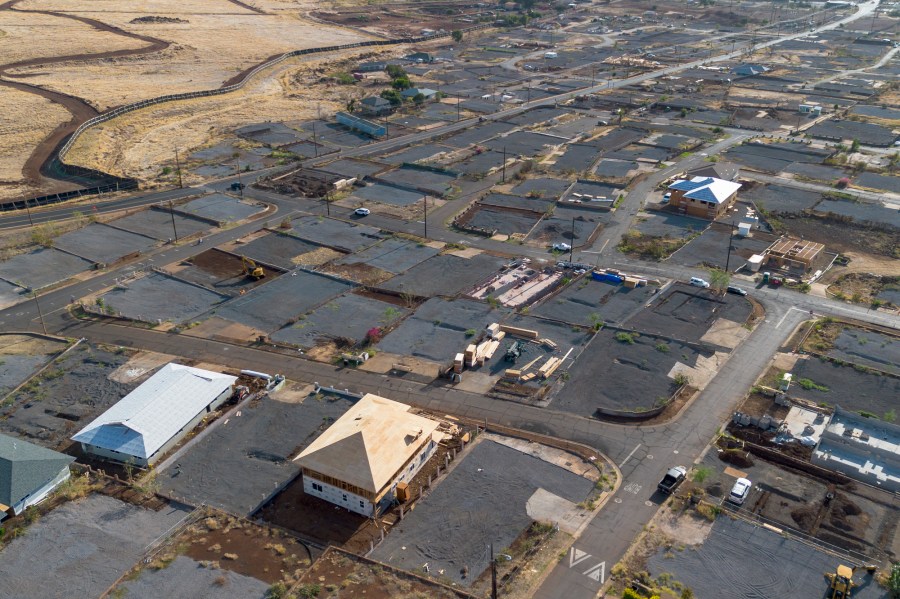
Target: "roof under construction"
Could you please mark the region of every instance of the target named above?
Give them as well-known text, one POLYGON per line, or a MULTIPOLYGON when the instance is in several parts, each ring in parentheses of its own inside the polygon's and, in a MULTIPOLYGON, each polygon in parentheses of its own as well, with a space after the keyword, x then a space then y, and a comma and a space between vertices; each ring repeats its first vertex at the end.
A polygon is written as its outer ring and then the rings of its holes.
POLYGON ((294 460, 302 467, 324 474, 376 494, 392 481, 398 472, 421 447, 423 438, 430 438, 438 427, 438 422, 409 412, 410 406, 371 394, 366 394, 349 410, 323 433, 294 460))
POLYGON ((770 256, 781 257, 794 261, 809 264, 825 247, 823 244, 807 240, 802 240, 791 238, 782 238, 774 243, 767 252, 770 256))

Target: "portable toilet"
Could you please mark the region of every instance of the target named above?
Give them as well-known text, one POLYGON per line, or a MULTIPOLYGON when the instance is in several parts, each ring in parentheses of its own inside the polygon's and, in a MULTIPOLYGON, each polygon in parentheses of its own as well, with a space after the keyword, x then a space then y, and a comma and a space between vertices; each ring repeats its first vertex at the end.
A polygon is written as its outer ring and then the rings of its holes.
POLYGON ((763 284, 768 284, 770 280, 771 274, 770 272, 764 272, 763 275, 763 281, 762 279, 763 284))

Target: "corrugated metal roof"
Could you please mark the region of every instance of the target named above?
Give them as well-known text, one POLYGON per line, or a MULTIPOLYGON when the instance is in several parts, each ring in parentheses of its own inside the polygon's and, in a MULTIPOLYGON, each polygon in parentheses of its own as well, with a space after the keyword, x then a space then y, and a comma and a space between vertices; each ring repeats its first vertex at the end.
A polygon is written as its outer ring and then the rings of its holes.
POLYGON ((45 485, 56 477, 64 467, 73 462, 75 458, 7 435, 0 435, 0 504, 14 506, 27 496, 45 485))
POLYGON ((685 191, 684 197, 708 202, 721 203, 726 200, 741 187, 741 184, 721 179, 710 177, 695 177, 690 180, 685 180, 677 181, 669 186, 669 189, 673 189, 685 191))
POLYGON ((237 377, 171 363, 163 367, 155 374, 71 438, 76 441, 146 459, 155 453, 209 404, 235 382, 237 377))
POLYGON ((417 450, 423 437, 431 437, 439 424, 435 421, 408 412, 410 406, 371 394, 366 394, 340 418, 293 460, 302 466, 377 494, 394 478, 400 469, 417 450))

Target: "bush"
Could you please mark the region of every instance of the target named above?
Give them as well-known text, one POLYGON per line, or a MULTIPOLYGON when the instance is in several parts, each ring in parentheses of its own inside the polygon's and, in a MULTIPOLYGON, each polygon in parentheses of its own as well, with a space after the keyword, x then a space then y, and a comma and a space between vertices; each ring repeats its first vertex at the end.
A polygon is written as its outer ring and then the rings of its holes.
POLYGON ((663 353, 668 353, 670 350, 669 346, 665 343, 661 342, 657 344, 656 343, 655 349, 660 352, 663 353))
POLYGON ((703 483, 707 479, 711 473, 711 469, 709 467, 701 466, 694 469, 692 477, 693 481, 699 484, 703 483))
POLYGON ((830 390, 827 386, 821 385, 816 383, 810 379, 806 378, 802 378, 797 380, 798 385, 805 390, 815 390, 824 392, 828 392, 830 390))
POLYGON ((635 343, 633 335, 629 333, 625 332, 620 332, 615 335, 616 340, 622 343, 631 344, 635 343))

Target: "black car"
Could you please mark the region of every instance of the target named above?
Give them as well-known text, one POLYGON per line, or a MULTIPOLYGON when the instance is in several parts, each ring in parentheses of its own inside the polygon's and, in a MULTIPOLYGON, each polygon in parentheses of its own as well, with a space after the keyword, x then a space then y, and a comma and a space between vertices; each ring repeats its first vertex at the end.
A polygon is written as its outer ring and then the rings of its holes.
POLYGON ((237 182, 235 182, 231 184, 230 189, 233 191, 238 191, 243 190, 246 186, 245 184, 237 182))
POLYGON ((742 296, 746 296, 747 292, 743 289, 739 287, 733 286, 731 286, 731 285, 727 287, 727 292, 730 293, 742 296))

